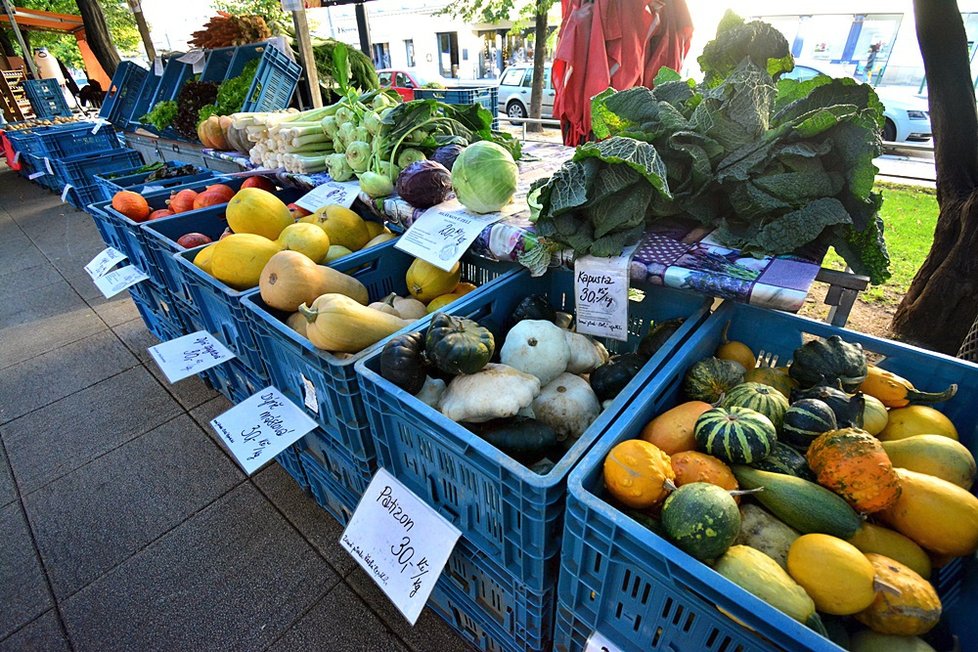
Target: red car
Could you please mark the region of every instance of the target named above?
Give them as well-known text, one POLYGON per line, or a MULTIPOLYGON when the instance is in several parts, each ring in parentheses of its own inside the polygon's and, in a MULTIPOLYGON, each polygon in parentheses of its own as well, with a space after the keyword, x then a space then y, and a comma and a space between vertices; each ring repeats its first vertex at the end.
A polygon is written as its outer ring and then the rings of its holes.
POLYGON ((399 94, 404 101, 410 101, 414 99, 414 90, 422 87, 427 83, 434 81, 439 83, 444 88, 444 83, 439 79, 430 79, 422 76, 412 69, 382 69, 377 71, 378 76, 381 88, 391 88, 399 94))

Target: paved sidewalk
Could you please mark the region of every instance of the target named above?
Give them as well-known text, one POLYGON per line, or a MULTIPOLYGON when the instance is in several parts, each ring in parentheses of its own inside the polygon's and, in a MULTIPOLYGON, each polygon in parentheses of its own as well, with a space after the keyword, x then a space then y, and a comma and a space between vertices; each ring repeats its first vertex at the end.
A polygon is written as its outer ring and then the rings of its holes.
POLYGON ((342 529, 274 463, 247 479, 218 443, 207 421, 231 405, 195 378, 169 386, 145 351, 157 341, 146 331, 127 292, 105 301, 82 267, 104 247, 89 216, 61 203, 58 197, 0 167, 0 578, 0 651, 223 650, 449 651, 469 649, 436 615, 427 610, 413 629, 336 543, 342 529))

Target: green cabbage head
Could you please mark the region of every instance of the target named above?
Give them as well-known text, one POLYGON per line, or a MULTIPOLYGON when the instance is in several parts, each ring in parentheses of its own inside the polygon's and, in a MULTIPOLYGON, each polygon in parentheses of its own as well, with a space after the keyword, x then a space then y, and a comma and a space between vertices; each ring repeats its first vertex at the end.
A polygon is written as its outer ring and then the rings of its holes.
POLYGON ((452 169, 452 184, 458 199, 466 208, 477 213, 488 213, 497 211, 510 202, 516 191, 518 179, 518 168, 510 153, 502 147, 490 141, 479 141, 466 147, 456 160, 452 169))

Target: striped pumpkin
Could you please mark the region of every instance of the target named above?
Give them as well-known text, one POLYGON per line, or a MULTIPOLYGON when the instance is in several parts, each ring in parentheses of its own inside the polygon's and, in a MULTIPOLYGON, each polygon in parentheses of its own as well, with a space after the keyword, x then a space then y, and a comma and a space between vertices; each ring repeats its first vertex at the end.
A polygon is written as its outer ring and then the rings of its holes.
POLYGON ((746 382, 732 388, 725 396, 721 404, 723 408, 741 407, 753 409, 768 417, 777 429, 781 428, 784 415, 789 406, 788 400, 775 388, 768 385, 756 382, 746 382))
POLYGON ((784 442, 805 451, 813 441, 823 433, 837 429, 836 417, 832 408, 826 403, 818 399, 803 399, 793 402, 784 414, 781 432, 781 438, 784 442))
POLYGON ((749 464, 754 461, 762 459, 770 454, 777 439, 776 430, 771 421, 764 415, 750 408, 738 407, 724 408, 720 407, 705 411, 698 419, 693 433, 699 449, 731 464, 749 464))

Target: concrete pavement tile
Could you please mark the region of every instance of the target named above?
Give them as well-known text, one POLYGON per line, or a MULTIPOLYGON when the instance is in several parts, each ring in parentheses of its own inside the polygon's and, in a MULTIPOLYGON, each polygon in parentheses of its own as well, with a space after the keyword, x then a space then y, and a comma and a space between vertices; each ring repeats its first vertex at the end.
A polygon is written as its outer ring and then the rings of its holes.
POLYGON ((183 411, 142 366, 137 367, 107 379, 3 426, 4 439, 14 472, 22 492, 27 494, 179 415, 183 411))
POLYGON ((0 327, 4 328, 21 324, 29 324, 39 319, 54 316, 65 316, 68 312, 77 317, 76 310, 91 310, 63 278, 52 283, 33 288, 14 289, 8 286, 0 310, 0 327))
POLYGON ((149 332, 141 318, 136 318, 112 327, 113 332, 119 337, 130 351, 138 358, 141 363, 149 365, 156 365, 146 349, 159 343, 155 336, 149 332))
MULTIPOLYGON (((341 650, 345 652, 398 652, 407 650, 385 625, 347 586, 341 583, 322 599, 277 641, 268 652, 304 652, 310 650, 341 650)), ((431 650, 439 649, 432 646, 431 650)))
POLYGON ((338 576, 249 482, 243 484, 61 604, 62 612, 74 650, 105 652, 120 650, 220 650, 229 652, 263 650, 338 582, 338 576))
POLYGON ((356 563, 352 558, 338 543, 344 528, 317 505, 314 499, 303 491, 279 464, 271 464, 253 477, 253 481, 268 498, 323 556, 338 573, 344 576, 352 570, 356 563))
POLYGON ((138 364, 138 360, 132 355, 111 331, 103 331, 87 338, 6 368, 0 376, 0 423, 7 422, 60 399, 138 364))
POLYGON ((0 448, 0 507, 4 506, 17 499, 17 489, 14 481, 12 472, 8 462, 6 454, 0 448))
POLYGON ((45 259, 43 255, 30 241, 26 236, 21 235, 10 238, 0 244, 0 274, 6 274, 14 272, 21 272, 37 265, 45 259))
POLYGON ((203 379, 195 375, 171 384, 153 360, 147 363, 147 367, 158 380, 185 410, 191 410, 217 397, 219 393, 209 388, 203 379))
POLYGON ((44 574, 32 543, 27 524, 24 520, 19 501, 0 508, 0 530, 3 534, 3 543, 0 547, 0 606, 0 640, 51 608, 54 604, 46 584, 44 574))
POLYGON ((91 307, 108 326, 114 327, 140 317, 138 310, 127 290, 107 300, 100 294, 96 299, 87 300, 91 307))
POLYGON ((55 610, 51 609, 40 617, 0 642, 0 652, 70 652, 70 647, 58 621, 55 610))
POLYGON ((0 274, 0 302, 5 304, 10 301, 13 294, 27 290, 33 290, 50 284, 64 281, 58 270, 45 259, 26 269, 15 272, 0 274))
POLYGON ((182 415, 24 497, 24 503, 56 597, 62 600, 122 562, 245 479, 244 475, 231 464, 204 435, 189 416, 182 415))
POLYGON ((409 648, 415 652, 426 652, 431 649, 441 652, 471 652, 471 647, 464 640, 460 638, 450 626, 429 608, 424 609, 415 626, 411 626, 386 595, 360 567, 356 566, 354 570, 345 577, 345 581, 380 617, 409 648))
MULTIPOLYGON (((82 302, 79 308, 44 317, 39 317, 30 322, 13 325, 0 328, 0 369, 22 362, 80 340, 106 329, 104 322, 89 308, 82 302)), ((72 290, 72 297, 80 300, 72 290)))
POLYGON ((230 459, 230 454, 224 445, 218 438, 210 423, 212 419, 230 409, 233 405, 227 398, 219 394, 215 397, 189 412, 194 419, 201 427, 221 449, 230 459))

